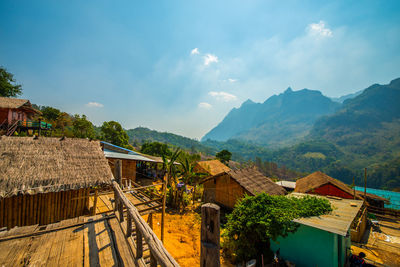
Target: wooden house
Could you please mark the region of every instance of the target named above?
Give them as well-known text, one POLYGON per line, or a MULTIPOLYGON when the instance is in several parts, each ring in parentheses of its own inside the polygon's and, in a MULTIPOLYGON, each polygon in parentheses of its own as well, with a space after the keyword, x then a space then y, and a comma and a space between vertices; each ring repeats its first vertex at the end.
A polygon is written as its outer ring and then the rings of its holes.
POLYGON ((206 179, 202 182, 204 186, 204 193, 203 197, 205 202, 214 202, 229 208, 233 208, 237 201, 245 195, 254 195, 258 193, 264 192, 271 195, 285 195, 286 193, 284 188, 274 183, 271 179, 264 176, 264 175, 254 168, 246 168, 246 169, 226 171, 210 177, 206 179))
POLYGON ((40 135, 40 130, 50 130, 53 125, 40 121, 42 120, 34 121, 32 120, 35 115, 41 114, 41 112, 33 108, 29 100, 3 97, 0 97, 0 130, 2 130, 5 135, 10 136, 17 130, 19 131, 38 130, 38 134, 40 135))
POLYGON ((358 199, 362 199, 358 196, 354 196, 354 191, 348 186, 344 183, 325 174, 318 171, 311 174, 296 181, 296 186, 294 192, 303 193, 322 195, 328 196, 334 196, 347 199, 351 199, 355 198, 358 199))
POLYGON ((135 182, 138 175, 149 178, 162 178, 164 174, 162 170, 162 160, 157 158, 146 155, 118 146, 112 144, 107 142, 101 141, 100 143, 103 150, 104 154, 107 159, 112 172, 114 174, 115 160, 121 160, 122 166, 122 182, 124 186, 132 183, 130 182, 135 182))
POLYGON ((211 176, 230 171, 231 170, 229 167, 222 163, 218 160, 209 160, 205 161, 200 161, 196 163, 194 167, 194 171, 197 173, 205 174, 209 176, 211 176))
POLYGON ((46 224, 83 215, 89 211, 89 189, 98 188, 111 184, 112 174, 98 141, 90 141, 86 139, 76 139, 36 137, 11 137, 1 136, 0 141, 0 227, 10 227, 38 224, 46 224))

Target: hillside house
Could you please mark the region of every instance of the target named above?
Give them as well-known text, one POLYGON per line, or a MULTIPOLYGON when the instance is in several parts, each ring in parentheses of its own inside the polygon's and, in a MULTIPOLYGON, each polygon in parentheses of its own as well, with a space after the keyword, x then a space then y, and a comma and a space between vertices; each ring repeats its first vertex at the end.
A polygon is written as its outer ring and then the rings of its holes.
POLYGON ((0 227, 11 228, 15 226, 21 226, 37 224, 43 225, 83 215, 89 213, 89 191, 93 188, 100 188, 111 184, 112 174, 98 142, 85 139, 76 139, 37 137, 11 137, 1 136, 0 141, 0 227))
MULTIPOLYGON (((344 183, 327 175, 323 173, 318 171, 311 174, 296 181, 296 186, 294 192, 303 193, 334 196, 343 198, 348 199, 364 199, 364 192, 358 191, 351 188, 344 183)), ((366 196, 366 200, 369 205, 376 207, 383 208, 385 203, 390 203, 387 199, 373 194, 367 193, 366 196)))
POLYGON ((41 114, 41 112, 33 108, 29 100, 3 97, 0 97, 0 129, 4 131, 6 135, 11 136, 17 129, 18 131, 23 130, 25 131, 30 130, 46 130, 51 129, 51 125, 44 122, 38 121, 31 121, 35 115, 41 114))
POLYGON ((108 161, 111 169, 112 173, 114 173, 115 160, 121 160, 122 164, 122 177, 123 179, 122 184, 127 185, 136 181, 137 176, 148 178, 158 178, 162 179, 164 175, 164 171, 162 169, 162 159, 142 154, 107 142, 101 141, 101 146, 108 161))
MULTIPOLYGON (((280 237, 275 241, 271 241, 271 248, 274 252, 280 249, 280 254, 284 259, 289 261, 300 267, 311 266, 321 266, 330 267, 345 266, 346 261, 349 257, 351 242, 351 227, 355 222, 364 202, 360 200, 345 199, 319 196, 328 199, 333 209, 329 214, 305 218, 296 219, 293 221, 299 224, 299 229, 294 233, 290 233, 286 238, 280 237)), ((307 194, 293 193, 287 196, 303 197, 307 194)))
POLYGON ((195 164, 194 168, 194 172, 204 174, 210 176, 216 175, 222 173, 222 172, 226 172, 231 170, 229 167, 222 163, 218 160, 208 160, 204 161, 199 161, 195 164))
POLYGON ((280 186, 274 183, 271 179, 264 176, 264 175, 254 168, 246 168, 239 170, 229 170, 210 177, 202 181, 204 188, 203 198, 205 202, 214 202, 229 208, 233 208, 237 201, 247 194, 248 195, 254 195, 258 193, 264 192, 271 195, 285 195, 286 191, 280 186))

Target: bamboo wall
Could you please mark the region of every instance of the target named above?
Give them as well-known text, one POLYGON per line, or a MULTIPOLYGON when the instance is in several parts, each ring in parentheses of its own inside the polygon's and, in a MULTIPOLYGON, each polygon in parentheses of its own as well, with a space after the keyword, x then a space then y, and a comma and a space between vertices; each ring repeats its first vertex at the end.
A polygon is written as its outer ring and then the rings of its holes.
POLYGON ((237 201, 239 199, 243 197, 245 192, 246 192, 244 188, 227 174, 225 174, 213 179, 211 179, 204 183, 203 200, 205 202, 215 202, 229 208, 233 208, 237 201))
POLYGON ((15 226, 24 226, 37 224, 42 225, 53 223, 58 221, 83 215, 87 213, 89 209, 89 189, 81 189, 79 190, 73 190, 54 193, 47 193, 31 195, 20 195, 7 198, 0 198, 0 227, 6 227, 9 229, 15 226))
MULTIPOLYGON (((132 180, 134 183, 136 180, 136 164, 137 162, 133 160, 121 160, 122 162, 122 178, 124 178, 132 180)), ((116 159, 108 158, 109 163, 112 173, 114 173, 114 168, 116 159)))

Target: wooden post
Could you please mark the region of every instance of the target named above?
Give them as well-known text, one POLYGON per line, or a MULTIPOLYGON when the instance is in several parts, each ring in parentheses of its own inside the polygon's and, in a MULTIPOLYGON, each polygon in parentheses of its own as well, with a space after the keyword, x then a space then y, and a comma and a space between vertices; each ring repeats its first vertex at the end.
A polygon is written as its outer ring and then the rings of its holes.
POLYGON ((138 259, 143 257, 143 237, 141 232, 138 226, 136 224, 136 247, 137 249, 136 254, 136 258, 138 259))
POLYGON ((162 208, 161 225, 161 240, 164 244, 164 231, 165 215, 166 201, 167 183, 168 178, 167 173, 164 177, 163 186, 162 185, 163 193, 162 208))
POLYGON ((116 160, 115 162, 114 173, 115 171, 114 176, 115 180, 116 180, 122 190, 122 164, 121 160, 116 160))
MULTIPOLYGON (((96 187, 95 192, 93 204, 93 208, 92 213, 93 216, 96 215, 97 204, 98 194, 98 190, 96 187)), ((115 197, 115 192, 114 195, 115 197)))
POLYGON ((120 223, 124 222, 124 215, 123 210, 124 206, 122 200, 118 202, 118 207, 119 217, 120 223))
POLYGON ((38 135, 39 137, 41 134, 41 120, 39 117, 39 122, 38 135))
POLYGON ((367 168, 365 168, 364 171, 364 185, 365 183, 364 190, 364 202, 366 202, 366 194, 367 180, 367 168))
POLYGON ((213 266, 220 267, 220 207, 212 203, 208 203, 201 206, 201 216, 202 220, 201 229, 201 244, 200 267, 208 267, 213 266))
POLYGON ((356 199, 355 186, 355 177, 353 177, 353 185, 352 183, 353 187, 353 198, 356 199))
POLYGON ((129 211, 127 213, 127 231, 126 236, 129 237, 132 235, 132 219, 133 219, 129 211))

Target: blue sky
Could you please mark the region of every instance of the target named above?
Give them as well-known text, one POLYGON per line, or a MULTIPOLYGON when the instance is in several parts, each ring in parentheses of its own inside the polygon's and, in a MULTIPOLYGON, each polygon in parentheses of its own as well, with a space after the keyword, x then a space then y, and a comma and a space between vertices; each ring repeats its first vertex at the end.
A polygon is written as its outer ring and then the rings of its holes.
POLYGON ((358 91, 374 83, 387 83, 400 76, 400 1, 213 1, 27 1, 1 0, 0 5, 0 64, 8 69, 23 86, 23 96, 40 105, 50 105, 73 114, 86 114, 97 126, 108 120, 118 120, 126 129, 143 126, 158 130, 172 132, 198 139, 220 122, 229 111, 249 98, 257 102, 262 102, 272 95, 282 93, 289 85, 295 90, 306 88, 322 91, 325 95, 334 97, 358 91))

